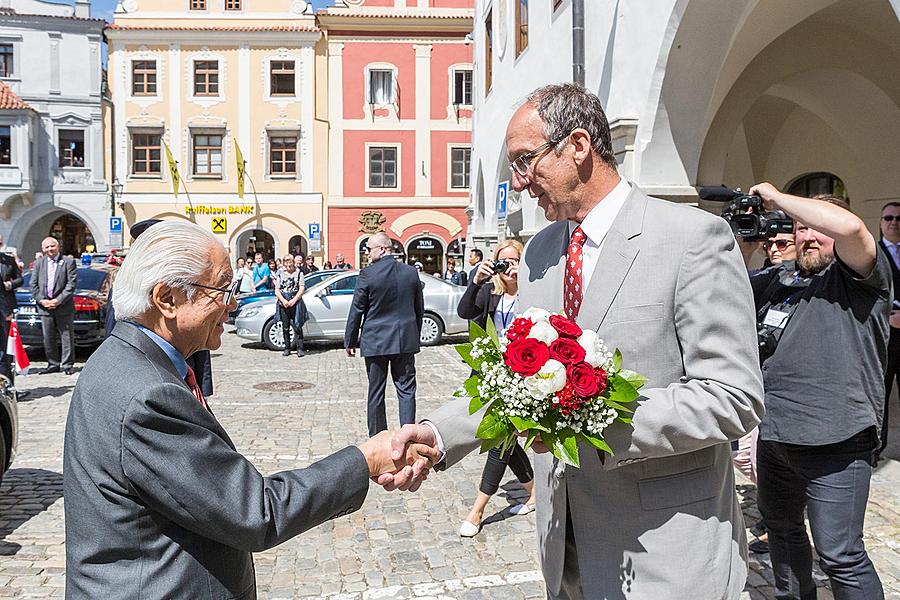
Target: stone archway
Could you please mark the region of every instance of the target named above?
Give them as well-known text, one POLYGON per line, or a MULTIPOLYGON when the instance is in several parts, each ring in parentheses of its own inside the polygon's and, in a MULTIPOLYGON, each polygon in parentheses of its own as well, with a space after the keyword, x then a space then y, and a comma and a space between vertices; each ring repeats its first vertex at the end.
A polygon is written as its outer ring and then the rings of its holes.
POLYGON ((42 240, 48 236, 55 237, 60 241, 61 253, 78 256, 93 246, 93 252, 101 252, 99 232, 94 229, 86 218, 71 211, 59 208, 47 209, 46 204, 34 208, 20 218, 13 236, 10 236, 9 245, 17 248, 20 256, 27 265, 33 260, 36 252, 40 251, 42 240))

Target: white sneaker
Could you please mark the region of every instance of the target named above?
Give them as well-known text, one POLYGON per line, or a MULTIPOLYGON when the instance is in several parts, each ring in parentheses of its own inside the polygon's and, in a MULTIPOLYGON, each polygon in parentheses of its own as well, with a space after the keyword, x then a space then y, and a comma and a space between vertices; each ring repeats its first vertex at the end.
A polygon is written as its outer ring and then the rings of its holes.
POLYGON ((509 509, 510 513, 514 515, 525 515, 530 513, 534 511, 534 505, 526 504, 519 504, 514 506, 509 509))
POLYGON ((464 537, 471 538, 478 534, 480 530, 480 526, 472 523, 466 520, 461 523, 459 530, 459 536, 464 537))

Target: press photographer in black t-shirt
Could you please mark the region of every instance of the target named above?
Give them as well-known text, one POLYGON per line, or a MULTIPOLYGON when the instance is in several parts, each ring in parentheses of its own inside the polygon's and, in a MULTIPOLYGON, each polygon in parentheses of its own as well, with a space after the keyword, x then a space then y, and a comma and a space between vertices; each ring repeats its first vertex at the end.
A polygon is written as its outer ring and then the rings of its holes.
POLYGON ((765 392, 766 414, 761 424, 758 451, 759 508, 769 532, 769 542, 778 598, 816 599, 811 550, 803 520, 806 508, 820 565, 830 579, 835 599, 882 600, 883 588, 862 542, 863 524, 884 399, 883 371, 888 340, 888 317, 892 296, 891 270, 885 254, 876 251, 876 241, 845 200, 825 195, 810 199, 783 194, 766 182, 749 190, 763 199, 766 211, 779 209, 795 220, 796 263, 789 261, 751 276, 759 318, 765 392))

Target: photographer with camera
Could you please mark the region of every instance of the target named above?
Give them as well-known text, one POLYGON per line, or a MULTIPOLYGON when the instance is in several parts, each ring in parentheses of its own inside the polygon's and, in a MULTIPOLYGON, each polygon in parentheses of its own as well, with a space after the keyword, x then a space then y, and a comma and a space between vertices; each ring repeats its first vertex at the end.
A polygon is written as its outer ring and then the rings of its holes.
MULTIPOLYGON (((519 261, 524 247, 518 240, 508 239, 499 244, 494 253, 494 261, 483 261, 477 268, 458 306, 458 314, 461 318, 472 320, 485 330, 488 320, 493 321, 499 335, 503 334, 515 318, 518 307, 518 284, 517 277, 519 261)), ((482 475, 478 494, 469 513, 460 526, 459 535, 463 537, 474 537, 480 530, 484 511, 491 497, 496 493, 508 465, 529 495, 527 502, 511 507, 512 514, 526 514, 534 510, 534 473, 529 459, 524 449, 517 442, 503 455, 498 447, 490 449, 482 475)))
MULTIPOLYGON (((758 460, 759 507, 767 529, 778 598, 816 599, 816 590, 812 575, 812 556, 803 516, 806 509, 821 568, 829 576, 835 600, 884 598, 882 586, 862 540, 864 518, 884 399, 883 367, 886 359, 889 311, 892 298, 891 270, 885 254, 876 251, 875 239, 843 199, 832 196, 802 198, 782 193, 769 183, 754 185, 749 192, 761 200, 755 211, 782 211, 794 221, 797 262, 788 261, 750 276, 758 313, 761 358, 765 390, 766 414, 759 427, 758 460)), ((742 240, 742 246, 751 252, 753 241, 742 240)))

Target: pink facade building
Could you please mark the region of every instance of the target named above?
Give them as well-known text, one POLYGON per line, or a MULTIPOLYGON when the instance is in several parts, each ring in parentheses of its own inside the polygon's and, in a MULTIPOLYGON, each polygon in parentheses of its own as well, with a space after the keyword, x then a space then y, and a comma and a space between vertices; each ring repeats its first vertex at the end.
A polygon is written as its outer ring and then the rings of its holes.
POLYGON ((367 264, 361 249, 370 235, 383 230, 394 240, 395 254, 402 254, 408 263, 421 262, 427 272, 443 272, 448 257, 460 257, 467 224, 466 208, 469 202, 472 107, 472 47, 465 36, 472 31, 474 0, 345 0, 346 7, 332 7, 317 14, 325 40, 328 79, 329 171, 326 234, 330 258, 341 252, 356 268, 367 264))

